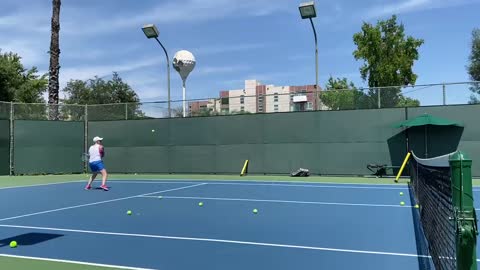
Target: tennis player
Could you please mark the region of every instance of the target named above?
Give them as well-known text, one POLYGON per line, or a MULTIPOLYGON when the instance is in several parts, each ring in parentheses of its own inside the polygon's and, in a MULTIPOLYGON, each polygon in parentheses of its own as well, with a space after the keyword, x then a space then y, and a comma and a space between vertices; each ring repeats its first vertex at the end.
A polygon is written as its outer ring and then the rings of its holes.
POLYGON ((103 158, 105 153, 104 148, 102 144, 103 138, 97 136, 92 139, 94 143, 89 149, 89 164, 92 174, 85 189, 89 191, 92 187, 92 183, 95 179, 98 174, 102 174, 102 183, 101 188, 105 191, 109 190, 106 185, 107 177, 107 172, 104 166, 103 162, 103 158))

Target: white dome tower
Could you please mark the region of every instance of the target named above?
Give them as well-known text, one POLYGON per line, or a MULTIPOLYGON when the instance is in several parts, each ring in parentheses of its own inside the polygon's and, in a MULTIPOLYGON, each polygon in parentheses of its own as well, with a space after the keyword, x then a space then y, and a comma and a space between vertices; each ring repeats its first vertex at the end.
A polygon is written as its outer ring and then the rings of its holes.
POLYGON ((196 64, 196 62, 195 58, 191 52, 184 50, 182 50, 177 52, 174 56, 173 61, 173 66, 175 70, 179 73, 182 79, 183 83, 183 117, 186 117, 186 81, 189 75, 194 68, 196 64))

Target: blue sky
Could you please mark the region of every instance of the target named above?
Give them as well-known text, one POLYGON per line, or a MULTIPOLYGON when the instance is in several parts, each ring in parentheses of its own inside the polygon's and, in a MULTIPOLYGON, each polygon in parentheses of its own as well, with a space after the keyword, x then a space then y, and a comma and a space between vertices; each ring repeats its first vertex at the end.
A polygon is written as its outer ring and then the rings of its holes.
MULTIPOLYGON (((284 85, 315 84, 313 35, 309 22, 300 20, 297 0, 86 0, 79 1, 63 0, 61 18, 61 83, 63 87, 69 79, 86 79, 96 76, 106 76, 116 71, 131 84, 143 101, 166 100, 166 66, 163 51, 153 40, 146 39, 141 30, 142 24, 155 23, 160 31, 160 38, 168 50, 171 58, 180 49, 190 50, 197 58, 197 66, 188 79, 188 98, 217 97, 220 90, 242 89, 244 79, 257 79, 267 84, 284 85)), ((361 80, 358 70, 362 63, 355 60, 351 54, 355 48, 352 39, 353 34, 359 31, 363 21, 374 22, 398 13, 399 20, 405 24, 407 33, 426 41, 420 50, 420 58, 413 67, 419 76, 417 84, 468 81, 466 70, 473 27, 480 27, 478 16, 480 0, 348 0, 322 1, 316 0, 318 17, 315 21, 319 37, 319 60, 320 82, 323 87, 329 76, 347 77, 360 87, 367 84, 361 80)), ((0 49, 19 53, 27 66, 37 66, 43 73, 48 70, 49 33, 51 10, 51 0, 2 0, 0 11, 0 49)), ((410 92, 410 96, 422 99, 426 105, 441 102, 441 86, 410 92)), ((458 103, 470 96, 467 91, 461 91, 460 87, 448 87, 447 98, 448 103, 458 103)), ((172 99, 181 99, 181 80, 172 68, 172 99)))

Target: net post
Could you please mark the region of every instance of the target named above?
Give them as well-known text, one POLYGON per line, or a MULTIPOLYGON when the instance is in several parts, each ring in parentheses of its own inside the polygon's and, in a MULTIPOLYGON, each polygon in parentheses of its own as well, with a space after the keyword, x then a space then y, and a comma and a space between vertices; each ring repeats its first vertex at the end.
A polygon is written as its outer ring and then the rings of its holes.
POLYGON ((451 167, 452 187, 452 197, 455 214, 456 230, 456 248, 457 256, 456 261, 458 270, 477 270, 476 247, 476 242, 478 233, 477 226, 477 220, 474 206, 472 184, 472 176, 471 172, 472 160, 467 157, 464 153, 459 151, 450 156, 449 162, 451 167))

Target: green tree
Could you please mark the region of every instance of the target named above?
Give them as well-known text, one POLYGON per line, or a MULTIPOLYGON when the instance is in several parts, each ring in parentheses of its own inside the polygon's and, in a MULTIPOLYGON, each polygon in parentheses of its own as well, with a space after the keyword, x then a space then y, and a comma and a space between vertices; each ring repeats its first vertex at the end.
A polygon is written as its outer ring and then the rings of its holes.
MULTIPOLYGON (((477 28, 472 31, 472 36, 471 53, 469 57, 470 62, 467 68, 469 73, 471 81, 480 81, 480 29, 477 28)), ((471 97, 470 103, 480 103, 479 94, 480 96, 480 83, 475 83, 469 88, 473 93, 471 97)))
POLYGON ((364 64, 360 69, 361 76, 364 81, 368 81, 370 101, 371 105, 377 104, 378 100, 378 91, 380 91, 381 103, 381 107, 396 107, 402 100, 401 87, 394 87, 380 90, 376 87, 414 85, 418 77, 412 70, 414 63, 419 57, 418 48, 425 42, 421 39, 417 39, 413 37, 405 35, 405 29, 403 24, 397 24, 397 16, 393 16, 389 19, 384 21, 379 21, 375 26, 368 23, 363 24, 361 32, 354 34, 353 39, 357 47, 353 54, 356 60, 363 60, 364 64))
MULTIPOLYGON (((22 103, 44 103, 43 94, 46 92, 48 80, 46 75, 38 75, 37 67, 33 67, 30 69, 26 69, 21 62, 21 56, 11 52, 2 53, 0 49, 0 101, 22 103)), ((15 107, 15 119, 45 119, 46 115, 46 108, 44 105, 16 104, 15 107)), ((0 106, 2 116, 3 115, 9 115, 9 106, 0 106)))
POLYGON ((321 100, 324 105, 333 110, 347 110, 351 109, 364 108, 366 100, 366 95, 362 92, 358 90, 352 82, 348 82, 347 78, 339 78, 335 79, 332 77, 330 77, 325 87, 326 91, 321 92, 321 100))
POLYGON ((420 105, 420 101, 418 100, 407 97, 406 97, 402 95, 399 100, 397 106, 398 107, 419 107, 420 105))
MULTIPOLYGON (((67 97, 63 102, 66 104, 88 105, 88 118, 91 120, 121 120, 126 118, 131 119, 145 118, 144 114, 140 109, 139 98, 135 91, 128 84, 124 82, 118 74, 114 72, 112 79, 107 80, 97 77, 85 81, 79 80, 73 80, 69 81, 63 91, 67 97)), ((71 114, 74 119, 82 118, 84 111, 80 108, 73 106, 65 106, 62 112, 67 112, 71 114)))

